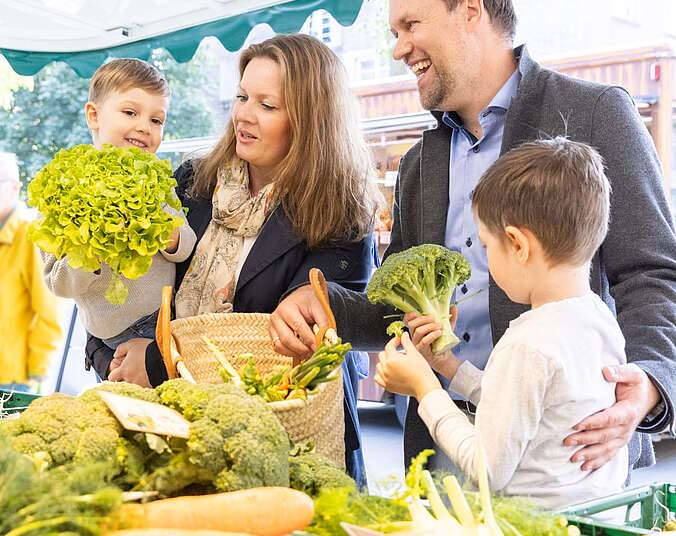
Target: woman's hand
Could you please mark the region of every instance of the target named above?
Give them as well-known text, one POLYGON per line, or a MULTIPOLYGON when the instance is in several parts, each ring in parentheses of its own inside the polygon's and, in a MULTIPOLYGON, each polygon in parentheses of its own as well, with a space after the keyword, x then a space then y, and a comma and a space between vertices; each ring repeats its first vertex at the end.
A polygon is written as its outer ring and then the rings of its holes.
POLYGON ((392 339, 386 346, 384 351, 379 353, 379 361, 376 367, 375 381, 390 392, 414 396, 420 401, 428 392, 442 388, 441 384, 425 359, 416 349, 410 339, 408 333, 404 333, 401 340, 397 338, 392 339), (403 353, 396 350, 400 343, 404 349, 403 353))
POLYGON ((153 339, 135 338, 120 344, 115 351, 113 360, 110 366, 108 380, 113 381, 124 381, 146 387, 151 387, 147 374, 145 360, 147 347, 153 339))

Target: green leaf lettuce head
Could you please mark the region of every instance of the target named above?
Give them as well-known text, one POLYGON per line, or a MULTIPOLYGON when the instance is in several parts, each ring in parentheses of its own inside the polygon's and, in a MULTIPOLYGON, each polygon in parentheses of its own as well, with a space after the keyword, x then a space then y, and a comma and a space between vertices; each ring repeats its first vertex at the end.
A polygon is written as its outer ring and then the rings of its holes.
POLYGON ((168 160, 159 160, 155 155, 136 148, 121 148, 105 145, 102 151, 90 145, 78 145, 71 148, 58 151, 52 161, 38 172, 28 187, 28 204, 40 211, 40 218, 31 224, 28 237, 42 250, 61 259, 65 255, 71 268, 92 272, 97 271, 103 262, 111 268, 113 276, 105 297, 113 304, 123 304, 127 297, 127 290, 119 276, 134 280, 148 272, 154 254, 167 246, 173 229, 182 225, 183 220, 166 212, 163 207, 168 206, 180 212, 181 204, 171 190, 177 185, 168 160))

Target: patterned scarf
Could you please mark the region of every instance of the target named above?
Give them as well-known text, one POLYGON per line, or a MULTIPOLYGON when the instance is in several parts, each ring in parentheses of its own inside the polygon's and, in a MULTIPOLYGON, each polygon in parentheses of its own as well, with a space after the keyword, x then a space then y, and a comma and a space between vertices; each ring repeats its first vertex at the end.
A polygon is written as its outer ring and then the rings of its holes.
POLYGON ((249 189, 248 163, 236 157, 232 161, 219 169, 213 197, 212 218, 205 233, 197 245, 196 250, 186 274, 176 295, 176 318, 182 318, 207 313, 231 312, 237 280, 235 280, 240 251, 244 238, 257 236, 260 230, 273 208, 272 203, 273 183, 267 184, 252 198, 249 189))

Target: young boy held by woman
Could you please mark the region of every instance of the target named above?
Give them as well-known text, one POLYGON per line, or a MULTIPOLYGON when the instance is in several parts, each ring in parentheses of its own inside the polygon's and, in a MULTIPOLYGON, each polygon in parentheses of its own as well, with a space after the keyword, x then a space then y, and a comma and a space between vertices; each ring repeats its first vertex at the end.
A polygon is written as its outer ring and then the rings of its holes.
POLYGON ((613 313, 589 287, 590 262, 608 230, 610 186, 599 154, 589 146, 561 138, 527 143, 505 154, 483 175, 473 193, 472 204, 492 278, 514 303, 530 304, 532 308, 514 320, 494 348, 484 371, 457 359, 451 351, 438 355, 431 354, 431 343, 441 335, 440 326, 430 317, 406 316, 411 334, 391 341, 381 353, 377 369, 376 381, 390 391, 413 395, 419 402, 419 413, 439 448, 474 482, 477 478, 477 456, 480 447, 485 450, 491 490, 510 495, 526 496, 543 507, 556 508, 620 491, 627 474, 627 447, 605 465, 589 473, 570 461, 576 447, 564 447, 563 440, 580 420, 615 403, 615 386, 603 379, 601 368, 625 363, 625 341, 613 313), (450 379, 450 390, 465 397, 477 406, 474 424, 442 388, 435 372, 450 379))
MULTIPOLYGON (((126 340, 138 337, 154 337, 162 289, 166 285, 174 286, 175 264, 186 260, 192 252, 196 241, 195 233, 185 221, 185 214, 170 207, 164 208, 173 215, 183 218, 184 224, 173 231, 168 246, 153 257, 149 272, 135 280, 124 280, 130 294, 123 305, 113 305, 106 300, 105 293, 112 276, 111 268, 103 264, 101 269, 93 273, 71 268, 66 258, 58 260, 52 255, 42 253, 45 261, 44 273, 45 281, 55 295, 74 299, 78 306, 82 321, 88 332, 103 340, 106 345, 113 349, 126 340)), ((99 67, 90 81, 89 99, 85 107, 86 122, 91 132, 94 146, 100 150, 106 143, 118 147, 136 147, 155 154, 160 144, 170 99, 170 92, 166 81, 157 69, 148 63, 137 59, 115 59, 99 67)))

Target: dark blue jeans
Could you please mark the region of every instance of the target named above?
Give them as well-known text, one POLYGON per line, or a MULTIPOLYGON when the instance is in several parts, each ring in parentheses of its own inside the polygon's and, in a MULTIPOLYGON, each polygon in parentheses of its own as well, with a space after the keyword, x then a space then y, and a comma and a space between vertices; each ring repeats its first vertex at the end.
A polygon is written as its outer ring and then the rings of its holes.
POLYGON ((108 339, 104 339, 103 343, 111 349, 116 350, 117 346, 128 340, 135 338, 145 338, 154 339, 159 310, 141 318, 121 333, 108 339))

